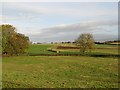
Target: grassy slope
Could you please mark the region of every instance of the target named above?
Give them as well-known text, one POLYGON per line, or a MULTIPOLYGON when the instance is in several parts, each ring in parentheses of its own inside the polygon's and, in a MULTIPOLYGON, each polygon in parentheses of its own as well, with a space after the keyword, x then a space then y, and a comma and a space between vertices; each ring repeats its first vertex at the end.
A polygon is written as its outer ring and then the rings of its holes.
MULTIPOLYGON (((95 54, 102 54, 100 53, 107 54, 118 54, 118 46, 116 45, 97 45, 96 44, 95 49, 93 49, 91 53, 95 53, 93 54, 97 53, 95 54)), ((71 53, 75 54, 73 53, 78 54, 80 53, 80 50, 78 49, 65 49, 67 50, 63 49, 57 49, 62 52, 60 53, 70 53, 73 54, 71 53)), ((88 52, 89 54, 89 51, 88 52)))
POLYGON ((39 45, 30 45, 28 51, 29 54, 53 54, 55 52, 51 52, 46 49, 49 48, 53 46, 52 44, 41 44, 39 45))
MULTIPOLYGON (((28 49, 29 54, 55 54, 55 52, 51 52, 46 49, 51 48, 53 48, 57 46, 58 45, 50 44, 43 44, 39 45, 30 45, 29 50, 28 49)), ((96 45, 96 47, 93 51, 92 49, 92 53, 97 53, 95 54, 99 53, 97 54, 101 53, 103 53, 107 54, 105 53, 110 54, 118 54, 118 46, 116 45, 96 45)), ((79 49, 65 49, 67 50, 63 49, 55 49, 61 51, 61 53, 69 53, 73 54, 71 53, 75 54, 79 54, 80 50, 79 52, 79 49)), ((72 45, 70 44, 64 44, 67 46, 72 45)))
POLYGON ((103 88, 110 87, 108 88, 119 87, 117 86, 118 78, 118 63, 117 58, 101 58, 87 57, 81 56, 77 57, 71 56, 62 56, 64 57, 55 56, 49 57, 51 56, 46 57, 44 56, 20 56, 16 57, 7 57, 3 58, 3 88, 7 87, 8 88, 19 87, 24 88, 22 87, 28 88, 28 87, 32 88, 37 87, 45 88, 60 87, 69 87, 79 88, 77 87, 86 88, 94 87, 98 88, 102 87, 103 88))
POLYGON ((118 54, 118 45, 96 45, 96 48, 94 52, 100 52, 103 53, 101 52, 105 53, 116 54, 118 54))

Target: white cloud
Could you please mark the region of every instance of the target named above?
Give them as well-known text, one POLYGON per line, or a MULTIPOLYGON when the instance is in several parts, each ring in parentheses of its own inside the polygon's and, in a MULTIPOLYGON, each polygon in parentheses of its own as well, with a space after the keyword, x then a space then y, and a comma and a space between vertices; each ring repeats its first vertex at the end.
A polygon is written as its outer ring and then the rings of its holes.
POLYGON ((72 31, 76 32, 74 31, 79 32, 89 32, 93 31, 97 29, 101 26, 104 27, 102 26, 107 26, 112 27, 113 26, 117 26, 117 21, 114 21, 111 20, 107 21, 89 21, 80 23, 72 24, 68 25, 70 24, 66 25, 68 24, 62 24, 51 27, 45 28, 40 30, 43 30, 45 32, 52 32, 56 33, 61 32, 74 32, 72 31))
POLYGON ((113 27, 117 27, 117 21, 114 21, 110 20, 108 21, 89 21, 85 23, 85 22, 74 24, 66 25, 68 24, 62 24, 46 28, 40 30, 40 34, 38 31, 37 33, 33 35, 34 34, 30 34, 28 35, 32 37, 32 39, 39 38, 39 42, 40 41, 44 41, 43 40, 47 42, 48 41, 65 41, 72 40, 72 41, 76 38, 77 38, 80 33, 93 33, 95 35, 95 39, 100 41, 105 40, 113 39, 117 39, 117 35, 116 31, 118 30, 113 31, 116 33, 110 34, 108 33, 112 31, 111 30, 110 28, 113 27), (41 36, 42 38, 41 40, 40 38, 41 36), (99 28, 102 27, 104 28, 99 28), (108 28, 106 28, 107 26, 108 28))
MULTIPOLYGON (((3 17, 6 22, 10 22, 11 21, 20 29, 19 32, 24 33, 30 36, 31 40, 42 41, 49 41, 62 40, 60 41, 69 40, 73 40, 81 33, 85 32, 94 33, 96 36, 95 32, 100 32, 102 33, 97 33, 99 37, 95 36, 95 37, 100 38, 100 35, 102 38, 106 38, 107 37, 102 37, 102 34, 106 32, 110 32, 112 30, 111 27, 114 29, 113 27, 117 27, 117 21, 118 12, 116 7, 109 7, 102 5, 105 7, 99 6, 95 5, 97 4, 85 3, 80 3, 80 6, 78 2, 77 5, 79 6, 74 6, 77 4, 70 4, 68 3, 63 5, 59 3, 35 3, 4 3, 3 6, 3 17), (45 24, 43 27, 46 25, 46 28, 41 29, 42 24, 45 24), (45 19, 45 22, 44 23, 41 21, 40 23, 40 18, 44 21, 45 19), (56 23, 63 23, 63 24, 54 25, 54 24, 58 24, 56 23), (39 20, 34 20, 35 18, 39 18, 39 20), (74 24, 66 24, 69 22, 67 21, 74 24), (53 23, 51 27, 48 27, 52 24, 50 23, 53 23), (67 22, 67 23, 65 22, 64 24, 65 19, 67 22), (52 21, 47 21, 47 20, 51 20, 52 21), (25 28, 25 27, 29 27, 30 28, 25 28), (32 23, 29 21, 33 21, 32 23), (24 21, 27 20, 27 22, 24 21), (38 23, 37 24, 37 25, 34 24, 38 23)), ((115 35, 112 35, 111 34, 111 38, 113 36, 115 37, 115 35)), ((106 33, 107 36, 110 37, 110 36, 106 33)), ((115 5, 116 4, 112 5, 115 6, 115 5)))
MULTIPOLYGON (((43 7, 42 3, 38 3, 41 5, 36 5, 35 3, 31 4, 32 3, 4 3, 3 5, 6 9, 17 10, 19 11, 20 10, 23 12, 28 12, 36 14, 40 14, 41 15, 45 14, 49 15, 47 14, 58 15, 65 15, 69 17, 84 17, 82 16, 90 17, 94 17, 108 15, 116 15, 117 13, 117 12, 116 8, 111 10, 112 9, 106 9, 102 10, 104 9, 99 9, 92 3, 83 3, 83 6, 81 2, 79 7, 67 7, 67 4, 66 7, 61 4, 62 5, 58 7, 53 5, 53 7, 51 3, 51 6, 49 2, 49 5, 44 5, 43 7)), ((4 8, 3 9, 4 11, 4 8)))

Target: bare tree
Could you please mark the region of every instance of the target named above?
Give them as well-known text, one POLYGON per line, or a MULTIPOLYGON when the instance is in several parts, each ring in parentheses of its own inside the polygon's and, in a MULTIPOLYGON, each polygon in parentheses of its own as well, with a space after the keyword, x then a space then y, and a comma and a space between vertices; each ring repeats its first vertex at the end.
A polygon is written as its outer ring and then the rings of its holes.
POLYGON ((90 50, 93 49, 95 46, 93 35, 89 33, 85 33, 81 34, 76 40, 75 39, 76 45, 80 47, 80 51, 83 53, 88 50, 92 51, 90 50))

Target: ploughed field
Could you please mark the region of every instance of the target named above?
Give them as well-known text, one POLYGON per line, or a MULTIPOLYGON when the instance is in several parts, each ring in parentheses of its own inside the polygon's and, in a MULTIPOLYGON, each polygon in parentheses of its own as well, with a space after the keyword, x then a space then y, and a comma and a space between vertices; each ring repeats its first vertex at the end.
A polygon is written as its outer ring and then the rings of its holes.
MULTIPOLYGON (((51 44, 43 44, 39 45, 31 45, 29 48, 28 52, 28 56, 17 56, 7 57, 3 57, 2 64, 2 70, 3 68, 2 76, 2 80, 3 88, 93 88, 118 88, 118 57, 92 57, 85 55, 87 56, 39 56, 39 54, 56 54, 58 50, 59 51, 61 51, 57 54, 61 54, 71 53, 69 54, 80 53, 79 49, 73 48, 67 48, 70 47, 74 47, 73 45, 69 44, 65 45, 51 44), (58 48, 58 46, 63 46, 61 47, 63 48, 58 48), (64 48, 63 47, 68 47, 66 48, 62 49, 64 48), (36 55, 37 56, 32 56, 32 55, 36 55)), ((118 46, 116 45, 96 45, 96 49, 91 52, 93 54, 106 54, 117 55, 118 53, 118 46)), ((85 52, 88 53, 90 52, 85 52)))

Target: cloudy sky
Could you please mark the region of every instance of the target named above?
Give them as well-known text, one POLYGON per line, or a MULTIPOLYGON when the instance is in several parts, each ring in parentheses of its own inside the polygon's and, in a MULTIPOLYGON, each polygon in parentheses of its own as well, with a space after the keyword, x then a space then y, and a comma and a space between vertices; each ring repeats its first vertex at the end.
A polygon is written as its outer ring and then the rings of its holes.
POLYGON ((17 29, 17 32, 22 33, 30 37, 30 40, 34 42, 49 42, 68 41, 73 41, 82 33, 92 33, 96 41, 100 41, 111 40, 117 39, 118 35, 118 3, 116 2, 18 2, 6 2, 2 3, 2 13, 0 16, 2 16, 2 23, 5 24, 10 24, 14 25, 17 29))

